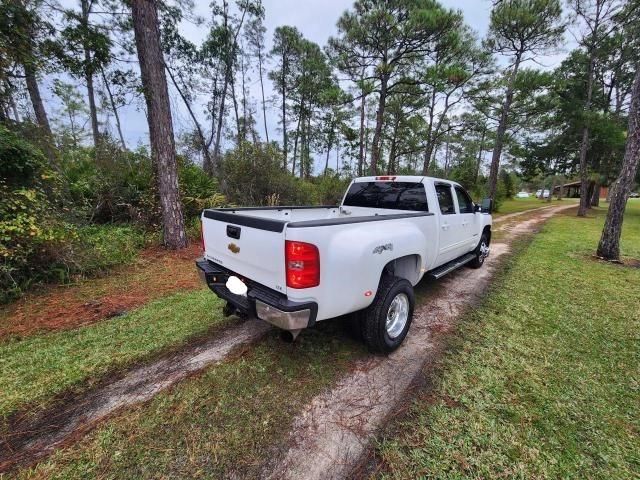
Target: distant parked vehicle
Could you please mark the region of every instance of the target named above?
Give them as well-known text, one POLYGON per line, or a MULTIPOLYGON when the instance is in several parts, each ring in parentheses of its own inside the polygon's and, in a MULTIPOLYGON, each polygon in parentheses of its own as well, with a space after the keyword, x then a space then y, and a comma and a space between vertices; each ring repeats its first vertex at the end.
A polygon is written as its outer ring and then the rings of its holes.
POLYGON ((632 192, 631 194, 630 192, 629 198, 640 198, 640 193, 636 192, 632 192))
POLYGON ((539 190, 537 190, 536 195, 537 198, 542 198, 546 199, 549 198, 550 194, 550 191, 547 189, 543 190, 545 191, 539 190))
POLYGON ((516 198, 529 198, 530 196, 531 195, 527 192, 523 191, 516 193, 516 198))

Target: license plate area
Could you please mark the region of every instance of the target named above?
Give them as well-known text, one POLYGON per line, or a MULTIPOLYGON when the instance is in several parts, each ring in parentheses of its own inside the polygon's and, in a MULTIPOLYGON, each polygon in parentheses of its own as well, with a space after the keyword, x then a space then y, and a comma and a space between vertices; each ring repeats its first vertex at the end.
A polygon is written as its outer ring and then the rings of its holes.
POLYGON ((222 272, 217 272, 215 273, 211 273, 207 275, 207 283, 211 285, 220 286, 226 286, 226 284, 230 275, 226 273, 222 272))

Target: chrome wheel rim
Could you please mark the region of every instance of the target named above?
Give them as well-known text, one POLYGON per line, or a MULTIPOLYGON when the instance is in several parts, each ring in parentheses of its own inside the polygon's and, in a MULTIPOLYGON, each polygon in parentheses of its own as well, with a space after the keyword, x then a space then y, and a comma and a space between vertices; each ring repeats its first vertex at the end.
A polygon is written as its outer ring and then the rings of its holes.
POLYGON ((393 299, 389 306, 386 319, 386 330, 389 337, 393 339, 399 336, 406 326, 409 314, 409 301, 408 296, 404 293, 399 293, 393 299))

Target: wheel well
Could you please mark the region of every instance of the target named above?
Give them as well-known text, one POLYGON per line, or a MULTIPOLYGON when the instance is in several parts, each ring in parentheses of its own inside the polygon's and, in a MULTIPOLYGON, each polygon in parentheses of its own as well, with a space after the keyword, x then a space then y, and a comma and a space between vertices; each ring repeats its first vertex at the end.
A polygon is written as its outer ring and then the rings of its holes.
POLYGON ((413 286, 417 283, 420 277, 421 261, 420 256, 416 254, 412 254, 394 259, 386 264, 383 270, 383 274, 389 274, 397 277, 407 279, 413 286))
POLYGON ((491 241, 491 226, 487 225, 488 226, 485 226, 482 233, 487 235, 488 242, 490 245, 491 241))

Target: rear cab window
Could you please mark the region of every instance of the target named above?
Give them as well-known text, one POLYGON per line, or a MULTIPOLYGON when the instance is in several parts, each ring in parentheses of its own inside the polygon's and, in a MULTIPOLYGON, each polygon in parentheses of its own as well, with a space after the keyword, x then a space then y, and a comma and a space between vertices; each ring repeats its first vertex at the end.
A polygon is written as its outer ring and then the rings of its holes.
POLYGON ((425 188, 423 182, 404 182, 373 181, 369 182, 356 182, 351 185, 345 197, 343 204, 345 206, 398 210, 428 212, 428 206, 425 188))

